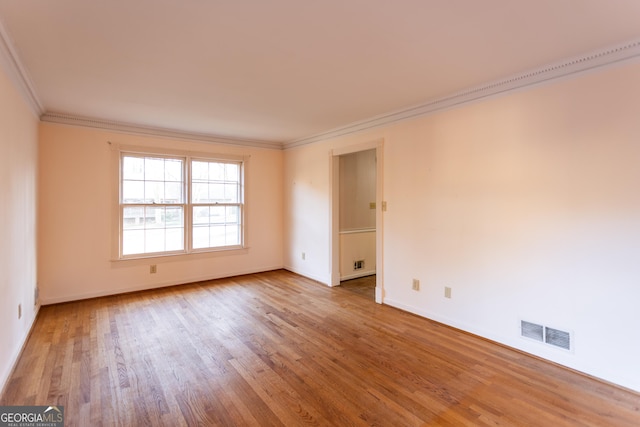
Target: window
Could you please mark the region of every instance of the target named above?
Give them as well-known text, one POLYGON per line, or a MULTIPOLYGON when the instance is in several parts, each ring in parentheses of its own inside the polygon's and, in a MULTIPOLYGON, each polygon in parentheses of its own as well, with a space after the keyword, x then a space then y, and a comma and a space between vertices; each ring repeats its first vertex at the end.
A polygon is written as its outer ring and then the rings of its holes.
POLYGON ((186 156, 182 157, 128 152, 120 152, 119 242, 119 258, 134 258, 152 256, 181 254, 243 247, 243 162, 238 160, 224 160, 186 156))
POLYGON ((191 165, 191 202, 193 206, 193 249, 232 246, 241 245, 241 194, 240 163, 225 163, 202 160, 192 160, 191 165))

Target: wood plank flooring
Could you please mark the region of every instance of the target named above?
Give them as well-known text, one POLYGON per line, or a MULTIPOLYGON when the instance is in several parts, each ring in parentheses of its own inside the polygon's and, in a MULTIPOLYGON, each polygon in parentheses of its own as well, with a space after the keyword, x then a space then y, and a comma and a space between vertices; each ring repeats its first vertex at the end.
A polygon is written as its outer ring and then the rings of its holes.
POLYGON ((361 295, 366 298, 372 301, 375 301, 375 295, 376 275, 371 275, 363 277, 340 282, 340 288, 361 295))
POLYGON ((24 351, 0 401, 0 405, 65 405, 66 426, 179 426, 183 425, 226 426, 417 426, 421 425, 466 426, 640 426, 640 395, 595 380, 473 336, 387 306, 378 305, 360 293, 344 288, 329 288, 286 271, 276 271, 156 290, 42 307, 24 351))

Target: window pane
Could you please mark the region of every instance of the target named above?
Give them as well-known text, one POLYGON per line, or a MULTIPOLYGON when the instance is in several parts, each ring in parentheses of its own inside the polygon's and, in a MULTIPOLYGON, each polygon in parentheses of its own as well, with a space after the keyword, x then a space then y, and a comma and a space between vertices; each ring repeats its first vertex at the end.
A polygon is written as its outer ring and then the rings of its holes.
POLYGON ((226 231, 225 240, 227 245, 239 245, 240 243, 239 225, 227 225, 225 231, 226 231))
POLYGON ((182 191, 183 187, 182 182, 166 182, 164 190, 164 203, 182 203, 183 199, 182 195, 182 191))
POLYGON ((184 249, 184 241, 183 236, 184 228, 168 228, 166 231, 166 251, 175 251, 184 249))
POLYGON ((239 182, 239 166, 240 165, 236 164, 229 163, 225 165, 226 167, 225 181, 239 182))
POLYGON ((147 180, 163 181, 165 175, 164 171, 164 167, 165 159, 161 158, 150 158, 148 157, 143 160, 145 161, 144 168, 144 179, 147 180))
POLYGON ((214 181, 220 181, 224 180, 225 176, 225 164, 221 163, 214 162, 210 162, 209 165, 209 180, 214 181))
POLYGON ((140 157, 130 157, 128 156, 123 158, 122 167, 122 178, 126 180, 140 180, 144 179, 144 159, 140 157))
POLYGON ((208 200, 208 184, 204 183, 194 183, 192 186, 192 201, 195 203, 206 203, 208 200))
POLYGON ((210 222, 210 223, 215 224, 223 224, 226 222, 225 211, 225 207, 223 206, 213 206, 215 207, 211 207, 210 222))
POLYGON ((208 202, 214 202, 225 203, 226 201, 224 195, 224 184, 218 183, 213 184, 209 184, 209 195, 208 202))
POLYGON ((123 208, 123 229, 144 229, 144 208, 136 207, 132 208, 123 208))
POLYGON ((239 208, 236 206, 227 206, 226 209, 226 223, 239 224, 239 208))
POLYGON ((183 221, 183 214, 182 216, 183 208, 181 207, 167 207, 165 213, 165 223, 167 228, 173 227, 177 228, 181 228, 184 226, 183 221))
POLYGON ((123 255, 127 255, 144 253, 144 230, 123 230, 123 247, 122 249, 123 255))
POLYGON ((139 203, 143 202, 144 198, 144 181, 127 181, 123 181, 122 188, 122 203, 139 203))
POLYGON ((225 229, 224 225, 210 226, 210 247, 220 247, 226 245, 225 236, 225 229))
POLYGON ((198 226, 194 225, 193 230, 193 242, 192 244, 194 249, 198 249, 205 248, 209 247, 209 226, 198 226))
POLYGON ((182 167, 183 163, 181 160, 169 159, 165 159, 165 178, 164 176, 165 181, 176 182, 183 182, 183 172, 182 167))
POLYGON ((161 252, 165 251, 165 229, 147 229, 145 235, 145 253, 161 252))
POLYGON ((199 206, 194 206, 193 209, 193 223, 196 224, 209 224, 209 214, 210 216, 209 209, 211 209, 207 206, 203 207, 199 206))
POLYGON ((145 229, 156 228, 165 228, 164 221, 164 207, 145 207, 145 229))
POLYGON ((237 203, 238 201, 238 185, 236 184, 225 184, 224 188, 225 194, 225 202, 228 203, 237 203))
POLYGON ((209 179, 208 166, 208 162, 196 161, 192 161, 192 172, 191 170, 192 177, 192 181, 206 181, 209 179))
POLYGON ((145 203, 161 203, 164 199, 164 182, 150 181, 145 181, 145 203))

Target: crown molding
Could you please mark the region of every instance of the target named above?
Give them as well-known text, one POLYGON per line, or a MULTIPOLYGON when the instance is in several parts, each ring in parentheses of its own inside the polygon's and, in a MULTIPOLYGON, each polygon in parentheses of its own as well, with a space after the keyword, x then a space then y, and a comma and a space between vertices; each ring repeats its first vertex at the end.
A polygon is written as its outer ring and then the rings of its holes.
POLYGON ((29 77, 26 67, 22 63, 14 46, 15 46, 1 18, 0 19, 0 64, 35 116, 38 117, 45 111, 37 95, 33 81, 29 77))
POLYGON ((45 111, 37 95, 34 84, 20 59, 14 44, 1 18, 0 19, 0 64, 35 116, 39 117, 41 121, 115 131, 125 133, 181 139, 223 144, 257 147, 271 149, 288 149, 391 124, 427 115, 476 101, 591 71, 597 69, 640 58, 640 40, 635 40, 588 53, 464 90, 411 107, 383 114, 349 124, 310 136, 286 142, 279 142, 237 138, 154 127, 45 111))
POLYGON ((311 136, 291 141, 284 144, 285 149, 313 143, 414 118, 431 114, 482 99, 512 92, 528 87, 553 81, 608 66, 640 58, 640 41, 639 39, 554 63, 522 73, 474 87, 412 107, 376 116, 311 136))
POLYGON ((160 137, 230 145, 256 147, 261 148, 282 150, 283 146, 282 142, 227 137, 162 128, 120 122, 93 118, 83 117, 70 114, 50 112, 46 112, 39 117, 42 122, 46 122, 99 129, 131 134, 160 137))

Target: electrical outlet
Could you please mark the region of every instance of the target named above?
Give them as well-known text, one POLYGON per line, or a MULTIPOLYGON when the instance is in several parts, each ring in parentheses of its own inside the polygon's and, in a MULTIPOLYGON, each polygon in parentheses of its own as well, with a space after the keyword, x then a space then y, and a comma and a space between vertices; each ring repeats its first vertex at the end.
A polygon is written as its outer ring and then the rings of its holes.
POLYGON ((21 319, 22 313, 22 309, 21 304, 18 304, 18 319, 21 319))
POLYGON ((157 265, 150 265, 150 274, 153 274, 157 273, 157 265))
POLYGON ((416 291, 419 291, 420 289, 420 281, 417 279, 413 279, 412 284, 412 289, 416 291))
POLYGON ((301 253, 301 258, 302 260, 306 260, 306 253, 304 252, 301 253))
POLYGON ((451 298, 451 287, 445 287, 444 290, 444 294, 445 298, 451 298))

